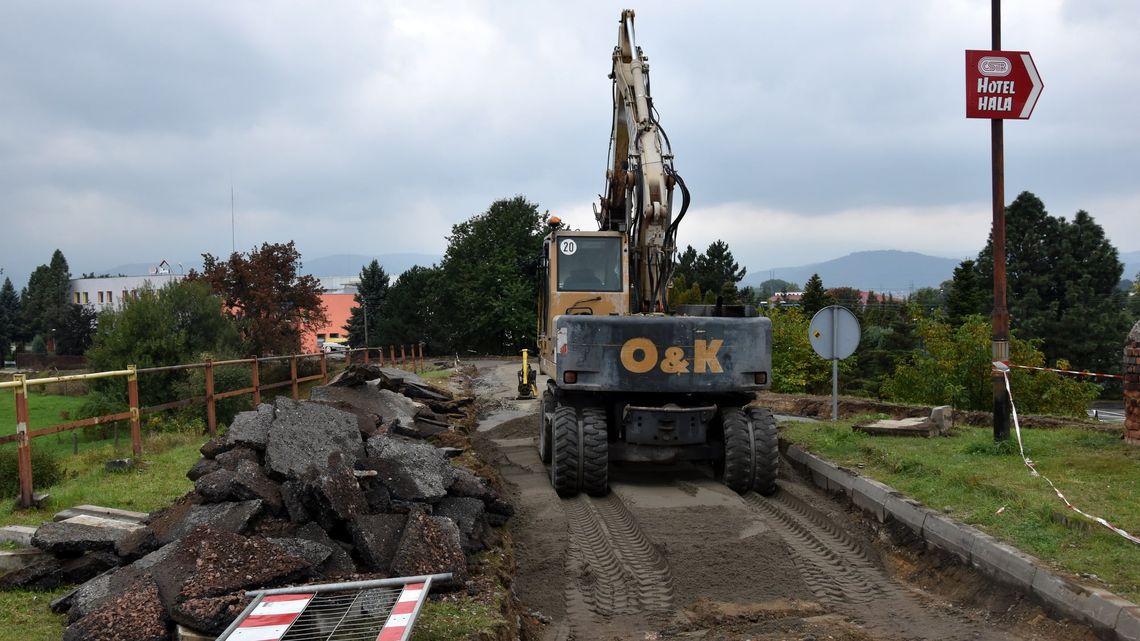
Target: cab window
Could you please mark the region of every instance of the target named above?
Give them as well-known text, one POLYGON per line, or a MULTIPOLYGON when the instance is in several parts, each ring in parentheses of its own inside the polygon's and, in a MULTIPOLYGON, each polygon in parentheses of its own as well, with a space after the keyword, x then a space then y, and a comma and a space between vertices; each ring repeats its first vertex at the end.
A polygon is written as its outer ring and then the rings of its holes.
POLYGON ((584 291, 617 292, 622 290, 622 264, 621 239, 617 237, 563 237, 557 239, 558 245, 556 249, 558 281, 558 291, 584 291))

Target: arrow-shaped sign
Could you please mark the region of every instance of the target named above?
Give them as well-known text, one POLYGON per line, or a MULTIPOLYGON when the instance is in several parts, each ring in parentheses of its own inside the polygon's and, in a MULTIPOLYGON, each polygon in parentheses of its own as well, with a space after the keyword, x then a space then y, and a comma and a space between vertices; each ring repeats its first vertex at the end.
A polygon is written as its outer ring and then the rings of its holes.
POLYGON ((966 115, 970 118, 1003 119, 1029 119, 1044 86, 1029 52, 966 50, 966 115))

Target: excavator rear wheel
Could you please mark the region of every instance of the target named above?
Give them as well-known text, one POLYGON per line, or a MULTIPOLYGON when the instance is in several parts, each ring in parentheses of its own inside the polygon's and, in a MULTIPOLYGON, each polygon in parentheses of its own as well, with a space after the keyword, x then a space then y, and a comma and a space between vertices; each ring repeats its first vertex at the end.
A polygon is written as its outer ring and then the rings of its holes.
POLYGON ((552 445, 551 482, 557 494, 565 498, 574 496, 578 493, 580 485, 581 457, 580 436, 577 412, 575 407, 556 405, 551 427, 553 436, 552 445))
POLYGON ((752 489, 763 495, 771 495, 777 490, 776 479, 778 468, 778 438, 775 421, 769 410, 762 408, 750 408, 746 411, 740 408, 730 407, 721 410, 721 419, 724 435, 723 483, 731 489, 742 494, 752 489))
POLYGON ((542 463, 546 464, 550 464, 552 459, 552 417, 555 405, 553 394, 549 391, 545 391, 542 396, 542 402, 539 417, 539 421, 538 449, 542 463))

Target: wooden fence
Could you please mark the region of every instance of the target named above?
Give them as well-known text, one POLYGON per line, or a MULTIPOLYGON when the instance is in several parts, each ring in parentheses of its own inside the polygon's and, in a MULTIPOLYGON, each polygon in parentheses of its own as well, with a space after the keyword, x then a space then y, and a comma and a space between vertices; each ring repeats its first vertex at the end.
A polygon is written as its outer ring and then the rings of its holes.
MULTIPOLYGON (((122 370, 29 379, 23 374, 16 374, 11 382, 0 382, 0 389, 13 388, 15 392, 16 418, 16 433, 0 436, 0 444, 17 442, 20 492, 18 506, 29 507, 35 502, 32 483, 31 440, 37 437, 119 421, 129 421, 133 454, 137 457, 142 453, 141 416, 196 405, 206 405, 208 433, 212 436, 217 432, 217 401, 252 393, 254 407, 261 403, 261 396, 264 391, 290 386, 293 400, 299 400, 299 388, 302 383, 319 380, 323 384, 328 382, 328 355, 322 352, 296 355, 240 359, 138 369, 134 365, 122 370), (128 410, 31 429, 29 424, 28 397, 29 388, 57 383, 107 378, 127 378, 128 410), (194 369, 204 369, 205 395, 140 408, 138 380, 141 375, 194 369), (215 391, 214 373, 217 367, 249 365, 251 383, 250 387, 220 392, 215 391), (289 379, 266 384, 261 381, 261 363, 289 360, 289 379), (318 359, 319 373, 307 376, 298 376, 298 362, 305 359, 318 359)), ((416 346, 410 346, 410 359, 404 346, 399 346, 400 358, 396 358, 395 346, 391 346, 389 362, 394 367, 411 367, 418 371, 423 369, 423 353, 421 344, 417 362, 416 346)), ((352 363, 354 353, 365 363, 373 362, 370 353, 378 352, 380 366, 385 364, 383 348, 361 348, 345 351, 346 362, 352 363)))

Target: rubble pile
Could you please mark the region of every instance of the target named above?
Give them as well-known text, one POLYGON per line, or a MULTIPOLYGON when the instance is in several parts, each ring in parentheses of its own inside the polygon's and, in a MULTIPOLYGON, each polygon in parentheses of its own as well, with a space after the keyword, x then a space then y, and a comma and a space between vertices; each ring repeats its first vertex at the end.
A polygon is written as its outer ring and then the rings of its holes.
POLYGON ((177 624, 205 634, 218 635, 249 602, 243 591, 293 584, 452 572, 451 589, 462 588, 468 579, 468 556, 488 548, 498 537, 492 527, 504 524, 513 510, 484 480, 447 459, 461 450, 436 447, 423 439, 444 430, 470 399, 453 399, 400 370, 354 365, 329 385, 313 389, 310 402, 280 398, 236 417, 227 431, 201 447, 203 457, 188 473, 195 489, 141 523, 104 527, 73 519, 41 525, 32 544, 51 555, 40 563, 3 577, 0 586, 45 589, 76 583, 83 584, 51 605, 69 616, 64 641, 99 638, 165 640, 177 624))

